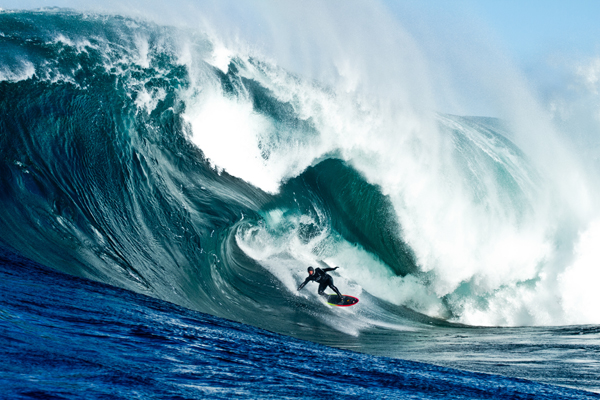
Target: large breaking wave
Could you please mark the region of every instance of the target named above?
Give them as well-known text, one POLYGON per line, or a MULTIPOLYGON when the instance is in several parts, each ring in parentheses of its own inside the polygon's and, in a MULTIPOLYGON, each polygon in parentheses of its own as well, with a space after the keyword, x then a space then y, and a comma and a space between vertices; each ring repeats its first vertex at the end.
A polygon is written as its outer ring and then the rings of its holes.
POLYGON ((379 328, 404 331, 419 322, 457 322, 475 325, 534 325, 600 323, 593 309, 599 297, 589 278, 597 275, 599 223, 595 222, 596 189, 567 150, 551 155, 560 167, 552 168, 515 146, 515 133, 523 129, 492 118, 464 117, 420 111, 353 90, 341 90, 287 71, 256 52, 227 48, 213 35, 118 16, 52 11, 0 13, 0 183, 0 239, 27 256, 62 271, 106 282, 192 308, 299 337, 336 344, 334 337, 379 328), (340 267, 333 279, 343 292, 361 297, 361 306, 341 312, 322 303, 312 288, 296 291, 308 266, 324 263, 340 267))

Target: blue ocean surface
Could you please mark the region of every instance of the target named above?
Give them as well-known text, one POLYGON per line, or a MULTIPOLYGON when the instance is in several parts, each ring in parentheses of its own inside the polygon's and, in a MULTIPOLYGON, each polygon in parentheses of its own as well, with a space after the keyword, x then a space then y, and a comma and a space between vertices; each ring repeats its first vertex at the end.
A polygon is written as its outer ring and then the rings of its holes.
POLYGON ((285 336, 177 306, 170 303, 91 281, 58 273, 4 249, 0 255, 0 307, 0 355, 0 397, 8 399, 69 399, 90 398, 188 399, 275 398, 280 399, 313 398, 466 399, 484 398, 509 399, 585 399, 600 398, 598 394, 496 375, 468 372, 426 364, 345 351, 285 336))
MULTIPOLYGON (((368 64, 380 41, 351 41, 370 45, 351 63, 343 57, 321 66, 338 68, 334 78, 307 76, 219 24, 174 24, 121 11, 48 8, 36 10, 0 10, 0 334, 0 398, 599 398, 600 389, 600 329, 597 283, 600 196, 593 168, 582 168, 579 152, 530 128, 538 121, 453 115, 428 108, 420 68, 368 64), (332 307, 319 297, 314 282, 299 291, 308 267, 340 267, 329 274, 342 293, 361 299, 352 307, 332 307), (353 66, 366 65, 354 81, 353 66)), ((400 47, 409 64, 418 59, 409 46, 400 47)), ((284 25, 273 24, 275 37, 285 42, 284 25)), ((401 45, 402 30, 389 29, 401 45)), ((331 32, 346 25, 331 20, 331 32)), ((199 20, 210 23, 209 7, 199 20)), ((368 22, 377 29, 386 18, 368 22)))

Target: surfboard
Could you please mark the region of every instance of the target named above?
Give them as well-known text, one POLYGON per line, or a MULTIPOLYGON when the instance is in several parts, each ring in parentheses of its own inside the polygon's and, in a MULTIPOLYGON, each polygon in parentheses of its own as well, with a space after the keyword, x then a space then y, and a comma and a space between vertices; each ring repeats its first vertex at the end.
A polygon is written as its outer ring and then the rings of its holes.
POLYGON ((335 294, 327 294, 327 300, 328 304, 341 307, 345 307, 354 305, 358 303, 359 299, 355 297, 347 295, 342 295, 342 300, 340 301, 338 296, 335 294))

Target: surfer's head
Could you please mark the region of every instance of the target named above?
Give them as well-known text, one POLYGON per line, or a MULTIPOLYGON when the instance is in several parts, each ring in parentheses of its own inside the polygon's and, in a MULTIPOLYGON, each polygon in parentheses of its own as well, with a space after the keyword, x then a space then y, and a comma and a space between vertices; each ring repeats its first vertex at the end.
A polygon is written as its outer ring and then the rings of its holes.
POLYGON ((314 272, 314 268, 309 266, 307 270, 309 275, 312 275, 314 272))

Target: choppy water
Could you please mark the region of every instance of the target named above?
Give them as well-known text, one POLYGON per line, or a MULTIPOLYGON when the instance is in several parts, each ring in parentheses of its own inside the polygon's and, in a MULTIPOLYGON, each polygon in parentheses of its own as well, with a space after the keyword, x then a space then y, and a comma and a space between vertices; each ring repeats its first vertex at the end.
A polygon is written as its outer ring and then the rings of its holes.
POLYGON ((1 398, 14 399, 49 398, 56 399, 85 398, 319 398, 345 396, 356 398, 541 398, 587 399, 600 397, 590 393, 511 378, 469 372, 383 357, 376 357, 332 348, 280 335, 249 326, 179 307, 172 304, 101 284, 60 274, 3 250, 0 259, 1 290, 0 338, 2 361, 0 367, 1 398))

